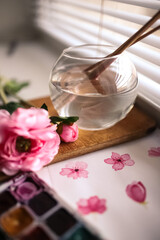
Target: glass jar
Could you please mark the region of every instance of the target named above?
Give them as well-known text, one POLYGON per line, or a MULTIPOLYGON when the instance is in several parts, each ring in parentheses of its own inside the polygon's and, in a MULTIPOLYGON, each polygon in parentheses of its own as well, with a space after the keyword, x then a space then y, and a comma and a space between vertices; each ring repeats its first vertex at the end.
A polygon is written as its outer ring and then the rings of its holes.
POLYGON ((94 45, 86 44, 65 49, 62 53, 52 69, 49 82, 50 94, 52 102, 59 115, 64 117, 69 116, 78 116, 79 120, 77 122, 79 128, 87 130, 99 130, 109 128, 125 117, 132 108, 134 104, 137 94, 137 90, 138 80, 136 70, 133 64, 125 52, 119 55, 112 57, 105 57, 114 51, 115 47, 107 45, 94 45), (106 61, 110 64, 101 72, 97 75, 95 79, 89 77, 88 70, 94 64, 106 61))

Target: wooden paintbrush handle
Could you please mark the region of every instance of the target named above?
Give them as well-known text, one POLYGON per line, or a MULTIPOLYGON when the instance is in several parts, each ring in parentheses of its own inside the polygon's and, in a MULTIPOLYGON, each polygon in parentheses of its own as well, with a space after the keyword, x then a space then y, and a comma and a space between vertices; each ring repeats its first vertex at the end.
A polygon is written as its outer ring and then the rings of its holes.
MULTIPOLYGON (((111 57, 110 59, 106 59, 101 61, 97 63, 92 65, 83 71, 86 73, 90 80, 97 78, 115 59, 114 56, 121 54, 124 50, 136 42, 140 40, 144 37, 142 34, 155 22, 160 18, 160 9, 147 23, 143 26, 133 35, 118 48, 112 53, 105 57, 107 57, 107 58, 111 57), (140 36, 142 35, 142 37, 140 36), (112 58, 113 56, 113 60, 112 58)), ((149 35, 146 32, 147 36, 149 35)), ((150 35, 152 33, 151 31, 150 35)))
POLYGON ((133 35, 125 42, 117 49, 111 54, 108 56, 113 56, 121 53, 127 48, 133 44, 148 28, 155 22, 160 18, 160 9, 147 23, 143 26, 133 35))
POLYGON ((138 42, 144 38, 145 38, 150 35, 156 31, 160 29, 160 25, 158 25, 158 26, 145 33, 141 36, 135 41, 132 43, 132 45, 138 42))

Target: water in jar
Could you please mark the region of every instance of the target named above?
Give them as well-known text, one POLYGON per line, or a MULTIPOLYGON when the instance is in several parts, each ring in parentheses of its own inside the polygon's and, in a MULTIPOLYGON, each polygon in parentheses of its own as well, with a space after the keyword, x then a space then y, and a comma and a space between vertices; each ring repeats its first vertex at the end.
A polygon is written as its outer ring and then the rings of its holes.
POLYGON ((113 67, 109 68, 101 74, 98 78, 93 81, 90 80, 83 71, 88 66, 84 66, 74 66, 63 69, 63 67, 53 74, 50 81, 50 87, 51 99, 54 106, 60 116, 79 116, 78 124, 79 128, 89 130, 98 130, 108 128, 114 125, 118 121, 124 118, 133 106, 136 95, 136 89, 137 83, 131 79, 136 77, 129 71, 125 70, 125 74, 123 74, 123 71, 117 73, 117 72, 113 67))

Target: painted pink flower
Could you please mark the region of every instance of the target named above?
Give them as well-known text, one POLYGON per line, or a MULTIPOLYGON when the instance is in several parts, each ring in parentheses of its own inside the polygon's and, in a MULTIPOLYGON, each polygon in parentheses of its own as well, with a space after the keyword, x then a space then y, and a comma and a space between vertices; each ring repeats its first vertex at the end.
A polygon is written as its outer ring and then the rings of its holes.
POLYGON ((5 110, 0 110, 0 171, 2 171, 6 174, 10 175, 14 174, 20 170, 25 171, 31 170, 32 171, 36 171, 40 169, 45 165, 52 161, 54 157, 58 152, 60 141, 59 136, 56 131, 56 125, 51 125, 48 115, 48 111, 38 108, 31 108, 27 109, 19 108, 11 115, 5 110))
POLYGON ((124 166, 131 166, 135 164, 134 160, 132 160, 129 154, 125 154, 121 155, 117 153, 113 152, 112 153, 111 158, 108 158, 103 161, 108 164, 112 164, 112 167, 115 171, 120 170, 124 168, 124 166))
POLYGON ((148 151, 148 155, 151 156, 157 156, 155 157, 160 156, 160 147, 155 148, 157 147, 153 147, 148 151))
POLYGON ((74 179, 81 178, 81 177, 86 178, 88 178, 88 171, 85 169, 89 166, 84 162, 73 162, 66 164, 65 168, 62 168, 60 174, 63 176, 67 176, 68 178, 70 177, 74 179))
POLYGON ((77 202, 78 210, 80 213, 85 215, 91 213, 96 212, 101 214, 105 212, 107 208, 106 205, 106 199, 101 199, 97 196, 93 196, 88 199, 81 199, 77 202))
POLYGON ((78 138, 78 127, 76 123, 71 124, 73 125, 69 125, 63 124, 62 127, 62 133, 60 135, 61 140, 64 142, 73 142, 77 140, 78 138))
POLYGON ((145 201, 146 197, 146 189, 144 185, 143 186, 142 182, 138 181, 139 182, 134 181, 134 182, 128 185, 127 184, 126 191, 127 195, 132 199, 135 201, 140 202, 138 203, 143 203, 145 201))

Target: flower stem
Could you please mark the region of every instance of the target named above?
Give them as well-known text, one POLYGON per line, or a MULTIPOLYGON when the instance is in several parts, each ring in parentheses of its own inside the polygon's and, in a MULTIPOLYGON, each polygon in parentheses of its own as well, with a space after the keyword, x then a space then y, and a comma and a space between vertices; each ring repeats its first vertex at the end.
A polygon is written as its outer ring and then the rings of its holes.
MULTIPOLYGON (((5 78, 0 76, 0 97, 2 100, 3 104, 7 104, 8 102, 7 96, 6 96, 3 85, 2 86, 2 82, 5 82, 9 80, 5 78)), ((15 93, 14 94, 11 90, 11 92, 8 92, 9 96, 11 96, 17 99, 23 106, 28 107, 34 107, 34 105, 27 101, 26 101, 20 97, 15 93)))
POLYGON ((1 77, 0 79, 0 97, 2 100, 3 104, 7 104, 8 102, 8 100, 2 86, 1 81, 1 77))
POLYGON ((20 103, 26 106, 27 107, 34 107, 34 105, 27 101, 23 99, 19 96, 16 94, 11 94, 12 96, 16 98, 16 99, 20 101, 20 103))

